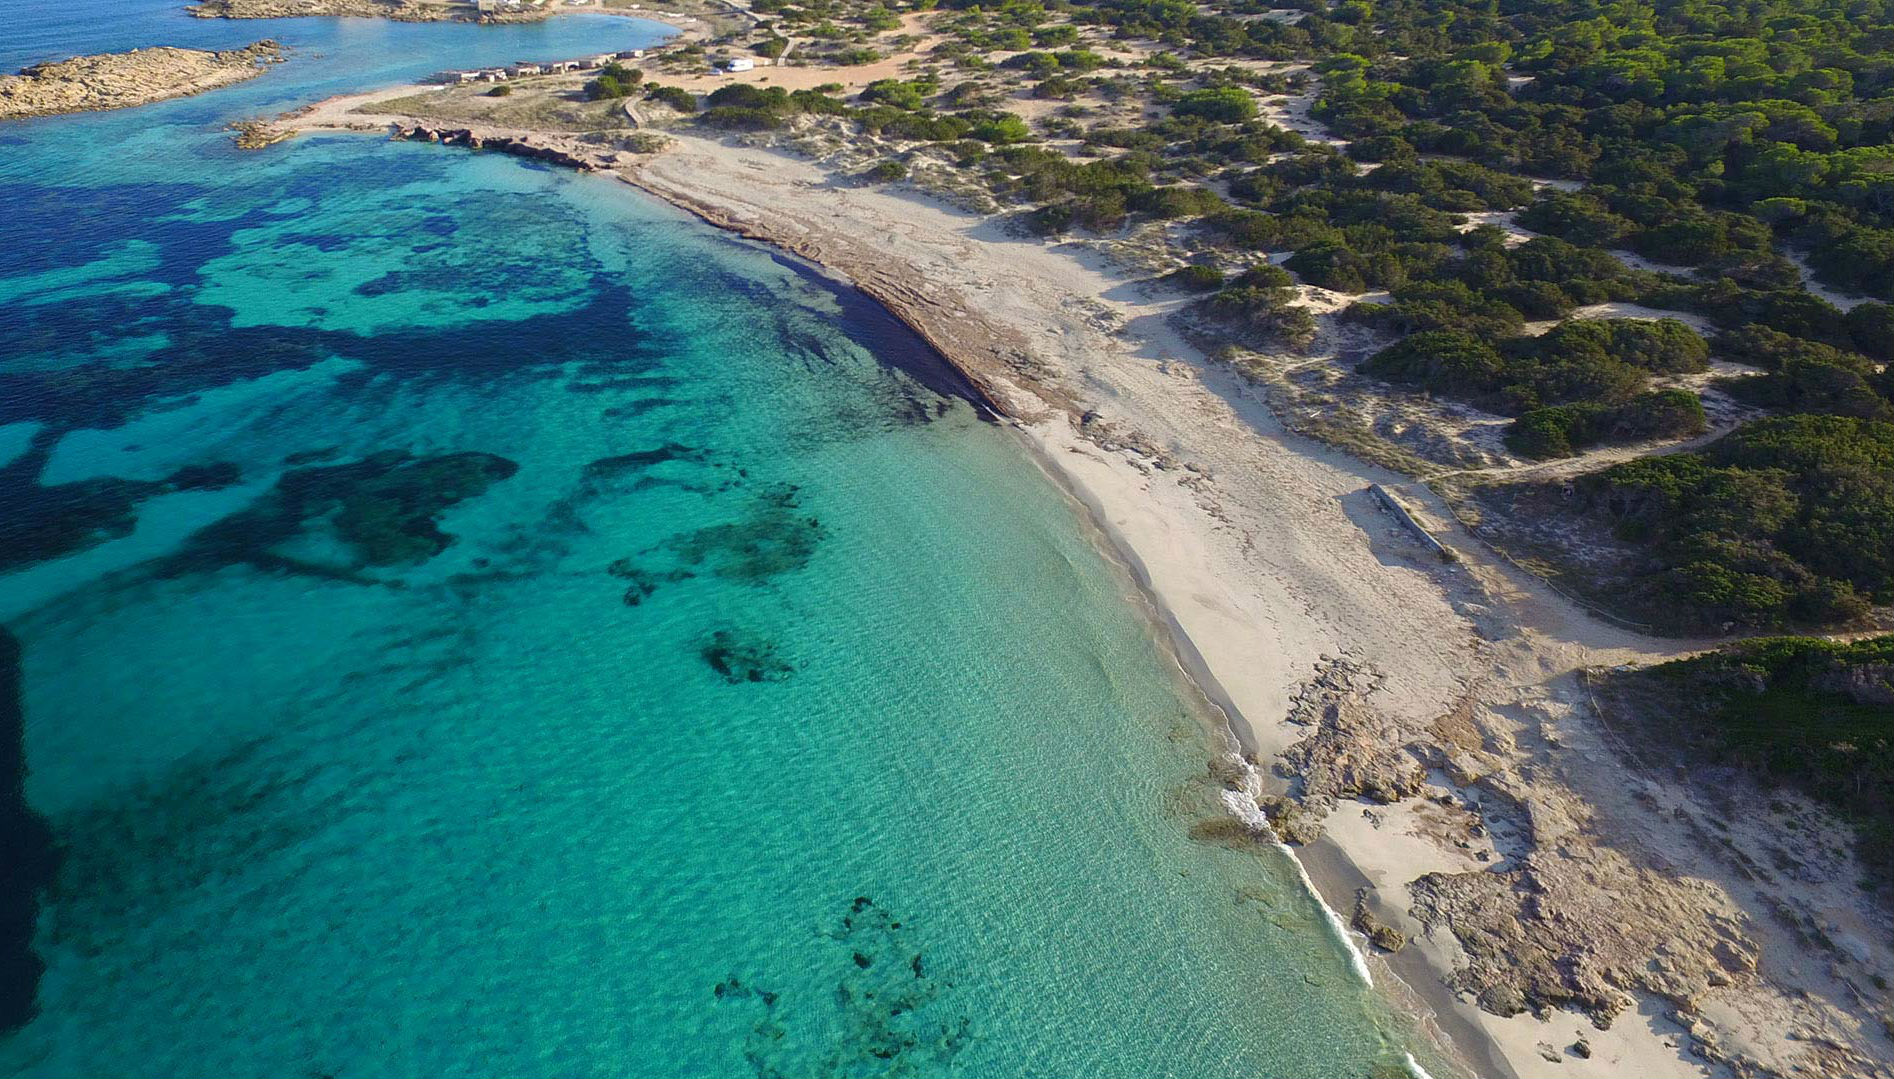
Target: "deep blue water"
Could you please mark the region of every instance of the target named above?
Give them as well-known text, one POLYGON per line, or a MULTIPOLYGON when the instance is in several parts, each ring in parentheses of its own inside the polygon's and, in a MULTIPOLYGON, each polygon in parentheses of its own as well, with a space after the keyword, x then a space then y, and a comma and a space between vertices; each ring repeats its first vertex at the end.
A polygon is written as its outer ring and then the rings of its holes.
POLYGON ((0 65, 144 44, 229 45, 271 35, 296 47, 293 61, 242 87, 138 110, 0 125, 0 613, 20 674, 0 646, 0 738, 24 755, 23 793, 0 781, 0 834, 24 851, 43 822, 56 851, 24 942, 44 965, 30 1022, 0 1036, 0 1073, 28 1075, 1346 1075, 1398 1068, 1414 1038, 1357 979, 1320 911, 1276 853, 1191 841, 1188 828, 1221 812, 1207 765, 1222 746, 1215 718, 1175 673, 1123 573, 1099 553, 1073 505, 962 398, 926 346, 855 292, 604 181, 457 150, 338 135, 240 154, 221 129, 230 120, 457 65, 580 53, 653 41, 652 24, 579 16, 508 29, 311 19, 239 25, 186 19, 161 2, 8 3, 0 65))

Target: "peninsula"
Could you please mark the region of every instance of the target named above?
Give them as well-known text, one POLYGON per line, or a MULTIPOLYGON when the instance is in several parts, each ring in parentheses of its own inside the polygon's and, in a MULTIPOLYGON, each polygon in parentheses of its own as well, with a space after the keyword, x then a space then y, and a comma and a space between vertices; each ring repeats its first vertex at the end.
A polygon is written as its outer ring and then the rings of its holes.
POLYGON ((242 49, 211 51, 166 47, 136 49, 126 52, 84 56, 30 66, 17 75, 0 76, 0 120, 75 112, 123 108, 205 92, 262 75, 267 64, 283 60, 283 50, 276 41, 265 39, 242 49))

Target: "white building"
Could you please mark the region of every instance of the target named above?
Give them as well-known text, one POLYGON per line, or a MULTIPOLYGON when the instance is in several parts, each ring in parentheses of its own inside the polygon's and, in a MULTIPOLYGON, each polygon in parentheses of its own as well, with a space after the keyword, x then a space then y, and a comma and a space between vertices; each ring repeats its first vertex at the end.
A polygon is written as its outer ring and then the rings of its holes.
POLYGON ((755 63, 752 59, 745 57, 737 57, 728 61, 723 65, 725 70, 733 73, 754 70, 755 63))
POLYGON ((521 76, 538 75, 543 73, 543 68, 537 64, 522 63, 512 66, 511 73, 516 77, 521 76))

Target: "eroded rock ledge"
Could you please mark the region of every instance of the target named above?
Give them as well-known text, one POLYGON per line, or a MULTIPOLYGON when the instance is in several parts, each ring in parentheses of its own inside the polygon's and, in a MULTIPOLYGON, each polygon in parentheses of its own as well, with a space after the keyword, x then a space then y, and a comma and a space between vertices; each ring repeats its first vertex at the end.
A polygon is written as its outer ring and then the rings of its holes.
POLYGON ((276 41, 266 39, 242 49, 215 52, 167 47, 136 49, 128 52, 84 56, 26 67, 19 75, 0 76, 0 119, 122 108, 204 92, 261 75, 266 64, 283 60, 283 49, 276 41))

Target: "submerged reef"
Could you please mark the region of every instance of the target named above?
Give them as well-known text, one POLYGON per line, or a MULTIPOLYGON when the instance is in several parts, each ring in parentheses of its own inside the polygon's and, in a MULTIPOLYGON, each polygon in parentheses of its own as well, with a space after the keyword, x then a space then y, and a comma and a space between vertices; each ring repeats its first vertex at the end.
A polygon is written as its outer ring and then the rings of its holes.
POLYGON ((45 966, 32 949, 41 893, 50 883, 58 862, 52 834, 45 821, 28 806, 25 793, 24 704, 21 644, 10 632, 0 627, 0 1033, 22 1027, 35 1013, 37 988, 45 966))
POLYGON ((930 969, 912 928, 865 896, 856 896, 837 929, 820 935, 833 943, 832 960, 837 988, 823 999, 803 1001, 746 982, 734 975, 713 987, 712 995, 719 1004, 755 1009, 759 1014, 745 1043, 745 1055, 759 1079, 777 1079, 805 1075, 846 1076, 922 1076, 943 1074, 972 1038, 970 1019, 951 1008, 952 982, 942 980, 930 969), (839 1030, 828 1044, 790 1036, 809 1030, 839 1030), (839 1014, 821 1014, 827 1007, 839 1014))
POLYGON ((152 496, 186 490, 215 489, 231 485, 241 479, 238 467, 227 463, 185 467, 158 481, 131 480, 115 477, 101 477, 43 487, 37 480, 62 433, 49 428, 39 431, 27 452, 0 470, 0 572, 75 553, 130 534, 136 526, 138 503, 152 496))
POLYGON ((784 483, 759 494, 744 519, 702 528, 673 537, 665 544, 686 566, 707 566, 717 577, 759 584, 775 576, 805 568, 827 533, 817 518, 801 514, 798 486, 784 483))
POLYGON ((779 655, 774 642, 742 630, 717 630, 702 646, 700 653, 706 662, 727 681, 733 684, 786 680, 795 670, 794 665, 779 655))
POLYGON ((446 549, 454 539, 438 527, 442 512, 518 472, 518 463, 489 453, 465 452, 422 457, 390 449, 347 464, 294 469, 284 474, 273 489, 252 505, 196 532, 169 568, 173 573, 240 564, 308 572, 344 573, 365 568, 421 564, 446 549), (320 565, 284 554, 278 548, 321 523, 352 553, 350 564, 340 567, 320 565))
POLYGON ((607 573, 629 582, 622 597, 626 606, 637 606, 652 595, 661 584, 678 582, 695 576, 691 572, 680 569, 660 572, 640 568, 627 559, 618 559, 608 566, 607 573))
MULTIPOLYGON (((606 569, 611 576, 629 582, 622 599, 627 606, 639 606, 665 584, 691 579, 704 570, 719 578, 758 585, 807 566, 828 534, 819 519, 802 513, 797 485, 775 484, 755 496, 743 518, 680 533, 633 556, 614 560, 606 569), (671 562, 667 569, 646 562, 671 562)), ((595 479, 604 465, 612 472, 636 469, 683 457, 669 448, 594 462, 587 470, 587 480, 595 479)))

